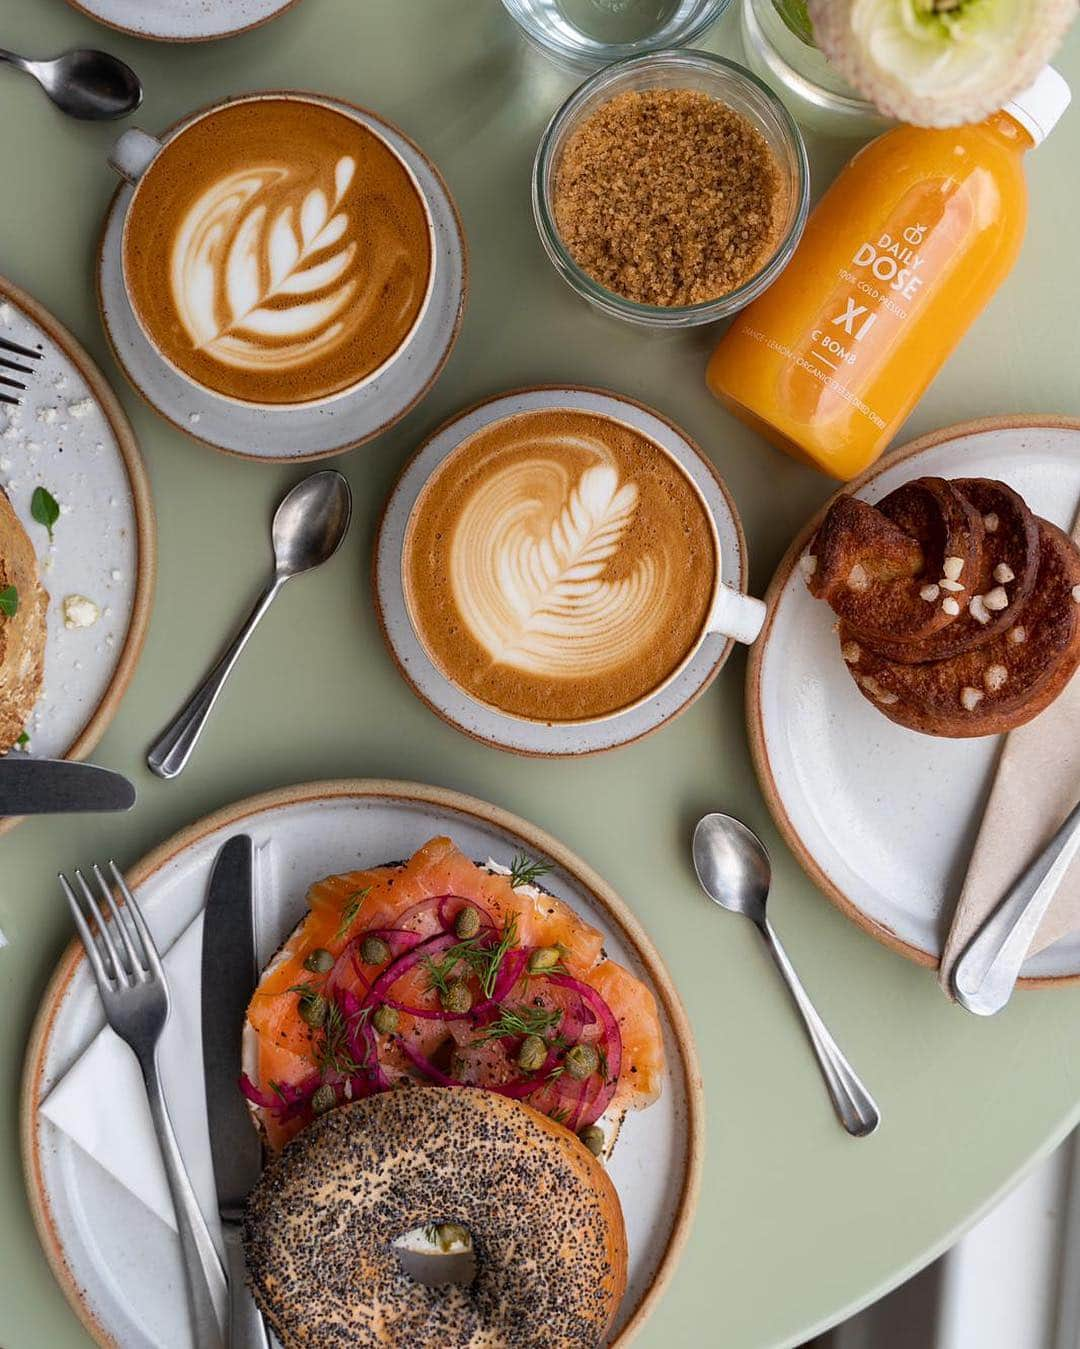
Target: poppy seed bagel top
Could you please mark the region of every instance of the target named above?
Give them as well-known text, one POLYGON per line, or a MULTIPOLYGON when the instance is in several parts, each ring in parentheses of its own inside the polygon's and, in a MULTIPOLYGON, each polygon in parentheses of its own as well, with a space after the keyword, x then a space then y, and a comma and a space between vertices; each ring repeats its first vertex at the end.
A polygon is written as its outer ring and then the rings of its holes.
POLYGON ((269 1165, 250 1197, 243 1235, 253 1293, 285 1348, 296 1346, 471 1349, 589 1349, 603 1341, 626 1287, 626 1240, 619 1200, 603 1167, 571 1133, 523 1104, 479 1089, 414 1087, 381 1094, 329 1112, 306 1129, 269 1165), (450 1221, 470 1231, 476 1258, 476 1277, 470 1285, 427 1286, 404 1272, 392 1243, 410 1230, 450 1221))

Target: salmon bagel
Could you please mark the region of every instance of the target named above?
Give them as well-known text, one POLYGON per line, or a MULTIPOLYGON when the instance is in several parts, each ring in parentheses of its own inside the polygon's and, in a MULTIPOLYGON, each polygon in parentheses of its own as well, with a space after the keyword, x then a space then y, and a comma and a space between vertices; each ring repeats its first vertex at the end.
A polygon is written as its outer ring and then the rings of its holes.
POLYGON ((626 1288, 627 1245, 618 1195, 602 1166, 574 1136, 528 1106, 481 1089, 421 1087, 396 1089, 326 1113, 297 1136, 267 1167, 248 1200, 243 1237, 252 1292, 284 1349, 388 1349, 438 1345, 450 1349, 593 1349, 607 1336, 626 1288), (441 1223, 458 1223, 470 1236, 477 1266, 472 1283, 433 1286, 417 1281, 404 1271, 392 1243, 411 1230, 441 1223))

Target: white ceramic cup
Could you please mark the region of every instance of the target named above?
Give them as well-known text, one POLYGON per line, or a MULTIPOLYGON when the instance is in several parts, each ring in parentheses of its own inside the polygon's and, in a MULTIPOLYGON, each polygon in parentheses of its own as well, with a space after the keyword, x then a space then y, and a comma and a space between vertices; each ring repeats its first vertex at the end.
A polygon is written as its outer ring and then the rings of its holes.
POLYGON ((134 189, 125 209, 120 249, 122 278, 129 305, 142 332, 158 357, 176 374, 194 388, 240 406, 264 409, 269 412, 318 407, 338 400, 373 382, 388 370, 407 348, 425 316, 434 287, 436 260, 435 235, 430 206, 412 170, 369 120, 354 118, 365 130, 376 136, 399 163, 413 185, 424 208, 431 247, 428 281, 423 301, 411 327, 398 346, 379 366, 351 384, 325 396, 288 403, 266 403, 237 397, 193 378, 171 359, 141 315, 126 269, 126 241, 132 206, 141 184, 152 170, 161 151, 197 123, 234 104, 269 99, 313 103, 349 117, 348 110, 333 102, 314 95, 288 92, 253 93, 225 100, 194 113, 167 131, 160 139, 134 127, 122 132, 108 154, 109 165, 134 189))
MULTIPOLYGON (((751 644, 761 632, 767 612, 765 602, 723 583, 723 552, 713 512, 700 489, 686 469, 668 448, 649 436, 656 449, 670 459, 674 467, 689 483, 700 501, 711 531, 715 561, 713 592, 707 618, 698 636, 669 674, 639 698, 613 711, 592 717, 559 721, 559 726, 587 726, 610 722, 627 715, 654 699, 683 674, 709 637, 718 635, 743 644, 751 644)), ((403 533, 401 555, 401 585, 410 624, 417 641, 437 669, 443 669, 425 643, 421 627, 415 619, 409 599, 410 587, 406 576, 407 560, 412 524, 428 490, 437 478, 443 466, 479 428, 472 428, 462 439, 451 445, 431 469, 411 504, 403 533)), ((498 714, 515 720, 534 723, 539 720, 521 716, 494 704, 483 702, 446 674, 446 678, 467 697, 498 714)), ((673 427, 684 447, 712 470, 701 451, 684 433, 673 427)), ((515 395, 506 395, 490 401, 498 403, 515 395)), ((614 420, 619 420, 617 413, 605 412, 614 420)), ((435 436, 441 437, 448 428, 444 427, 435 436)), ((617 400, 619 396, 605 393, 606 397, 617 400)))

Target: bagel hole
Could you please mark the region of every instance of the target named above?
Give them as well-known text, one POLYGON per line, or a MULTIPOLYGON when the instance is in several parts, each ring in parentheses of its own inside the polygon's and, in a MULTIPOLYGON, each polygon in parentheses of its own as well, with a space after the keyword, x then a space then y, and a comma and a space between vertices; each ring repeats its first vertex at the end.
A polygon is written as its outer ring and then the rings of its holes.
POLYGON ((428 1286, 437 1287, 455 1284, 468 1287, 474 1280, 476 1275, 476 1260, 471 1234, 463 1225, 447 1221, 426 1224, 403 1234, 392 1242, 392 1247, 403 1271, 414 1280, 428 1286))

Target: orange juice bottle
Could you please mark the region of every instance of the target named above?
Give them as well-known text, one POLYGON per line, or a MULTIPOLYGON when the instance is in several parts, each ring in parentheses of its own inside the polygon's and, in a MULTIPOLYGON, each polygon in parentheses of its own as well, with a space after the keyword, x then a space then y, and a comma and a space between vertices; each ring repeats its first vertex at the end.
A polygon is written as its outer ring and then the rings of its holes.
POLYGON ((1027 193, 1021 157, 1046 136, 1069 103, 1069 88, 1058 72, 1046 67, 1033 86, 980 124, 944 129, 898 126, 863 148, 843 170, 816 207, 788 267, 764 294, 737 316, 713 354, 706 373, 710 389, 735 414, 787 452, 843 481, 858 475, 880 455, 940 367, 1014 265, 1026 225, 1027 193))

